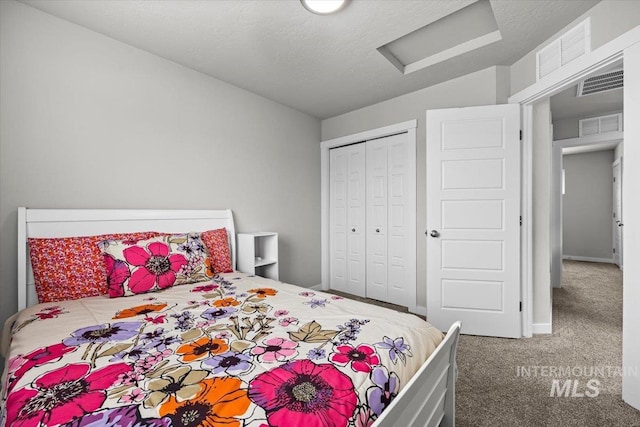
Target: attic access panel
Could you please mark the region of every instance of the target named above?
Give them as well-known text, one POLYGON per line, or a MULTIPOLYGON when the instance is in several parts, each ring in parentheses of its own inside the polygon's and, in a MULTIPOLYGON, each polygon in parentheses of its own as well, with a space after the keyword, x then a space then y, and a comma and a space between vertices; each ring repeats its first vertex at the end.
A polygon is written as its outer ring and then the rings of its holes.
POLYGON ((498 41, 502 38, 489 0, 480 0, 420 28, 376 49, 399 70, 405 75, 444 61, 498 41))

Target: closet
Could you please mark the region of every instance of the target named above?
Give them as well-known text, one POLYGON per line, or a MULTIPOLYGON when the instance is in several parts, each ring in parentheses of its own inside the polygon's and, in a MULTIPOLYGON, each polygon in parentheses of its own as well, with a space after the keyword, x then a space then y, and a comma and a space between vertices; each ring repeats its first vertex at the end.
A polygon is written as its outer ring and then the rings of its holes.
POLYGON ((415 152, 406 132, 394 135, 331 149, 329 155, 329 249, 330 288, 362 297, 371 298, 405 306, 416 305, 415 262, 415 152))

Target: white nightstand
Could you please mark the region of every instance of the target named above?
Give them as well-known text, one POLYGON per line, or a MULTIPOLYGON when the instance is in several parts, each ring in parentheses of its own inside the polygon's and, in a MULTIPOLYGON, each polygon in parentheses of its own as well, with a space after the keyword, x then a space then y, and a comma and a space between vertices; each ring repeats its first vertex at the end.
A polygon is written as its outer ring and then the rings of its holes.
POLYGON ((237 233, 237 266, 239 271, 249 274, 253 274, 267 278, 279 280, 278 255, 278 234, 274 232, 253 232, 249 233, 237 233))

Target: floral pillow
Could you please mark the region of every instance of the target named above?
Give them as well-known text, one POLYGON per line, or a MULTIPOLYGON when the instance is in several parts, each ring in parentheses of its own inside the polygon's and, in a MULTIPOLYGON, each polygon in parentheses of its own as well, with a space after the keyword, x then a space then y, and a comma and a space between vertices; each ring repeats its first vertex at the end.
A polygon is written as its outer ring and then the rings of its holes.
POLYGON ((101 245, 104 256, 104 262, 107 272, 108 294, 113 298, 157 291, 177 285, 194 283, 208 279, 210 275, 206 265, 207 255, 207 250, 198 233, 189 233, 158 236, 151 239, 135 242, 121 241, 104 241, 101 245))
POLYGON ((233 272, 232 264, 227 231, 224 227, 219 229, 206 231, 201 234, 202 240, 206 246, 208 251, 211 265, 215 273, 226 273, 233 272))
POLYGON ((108 290, 106 273, 102 254, 97 243, 108 239, 134 241, 151 238, 160 234, 156 232, 136 232, 65 238, 29 238, 28 242, 37 296, 40 303, 77 299, 86 297, 106 294, 108 290))

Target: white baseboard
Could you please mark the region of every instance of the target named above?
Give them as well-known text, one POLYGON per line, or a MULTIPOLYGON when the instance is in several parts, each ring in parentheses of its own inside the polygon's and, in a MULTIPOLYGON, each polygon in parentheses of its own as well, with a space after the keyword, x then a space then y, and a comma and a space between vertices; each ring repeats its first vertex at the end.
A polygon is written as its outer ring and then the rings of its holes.
POLYGON ((566 260, 584 261, 587 262, 608 263, 609 263, 613 264, 614 262, 613 258, 608 258, 610 259, 605 258, 587 257, 579 256, 567 255, 563 255, 563 259, 566 260))
POLYGON ((533 323, 532 326, 532 332, 534 335, 541 334, 548 335, 552 334, 552 324, 550 323, 533 323))
POLYGON ((313 286, 312 286, 307 289, 309 289, 317 291, 322 291, 322 284, 318 284, 313 286))

